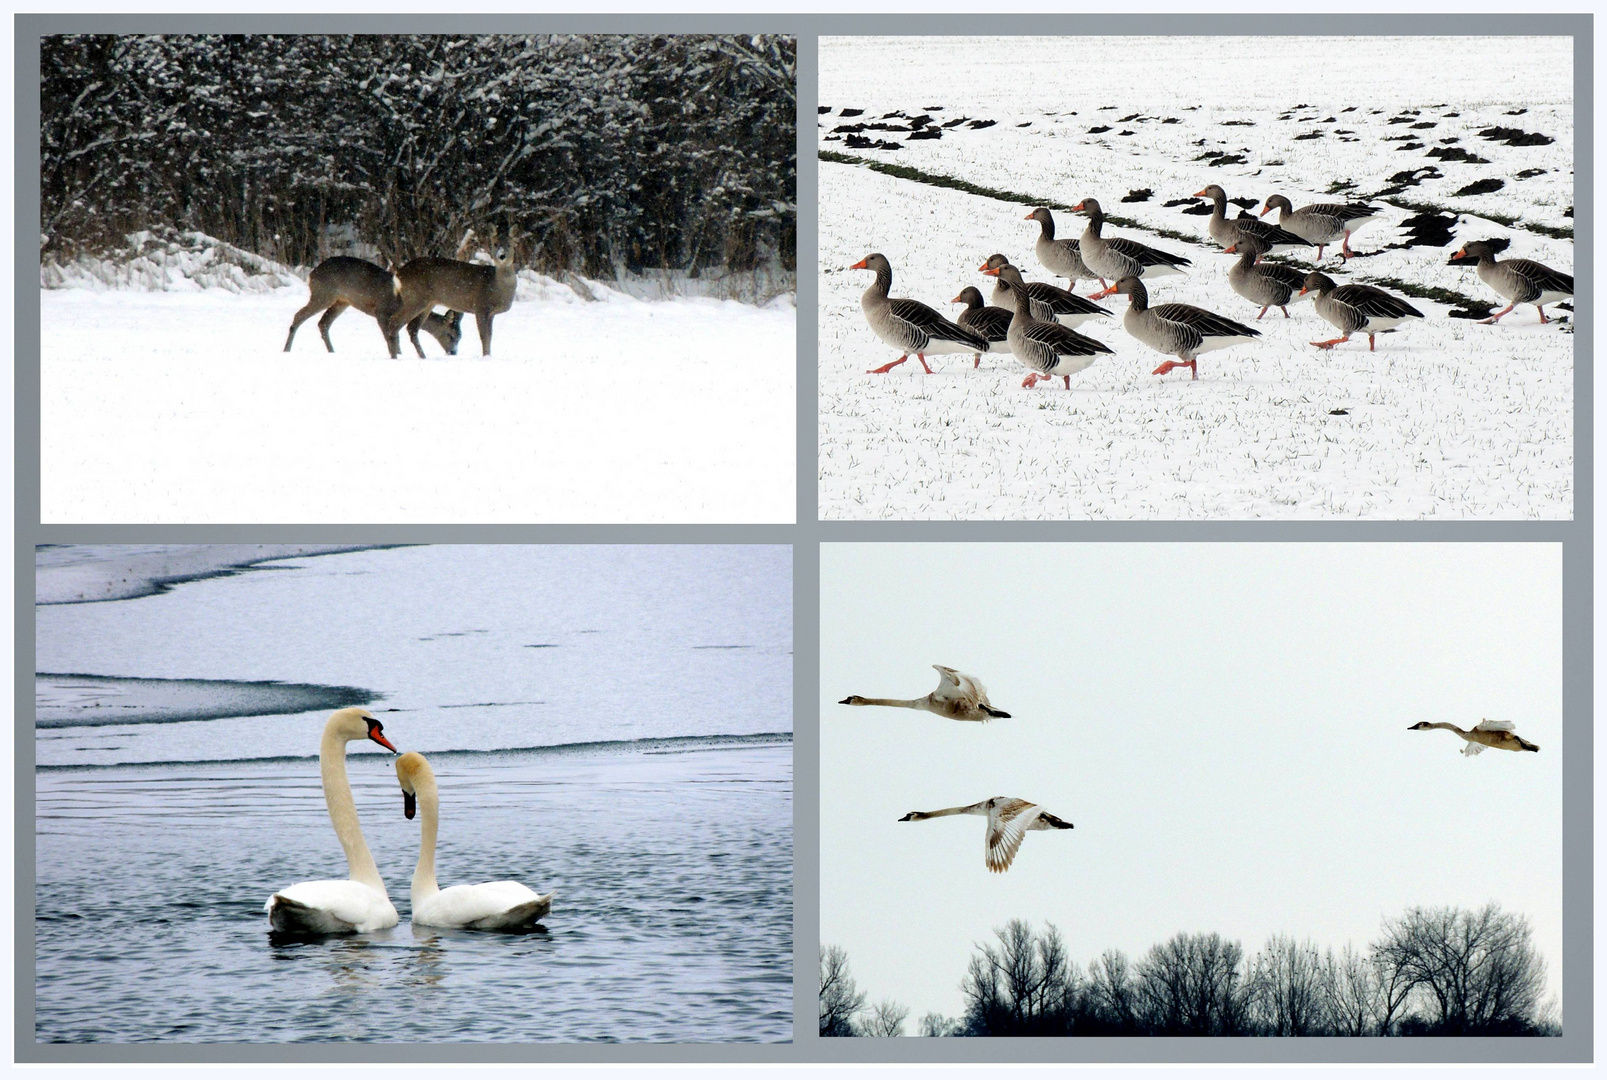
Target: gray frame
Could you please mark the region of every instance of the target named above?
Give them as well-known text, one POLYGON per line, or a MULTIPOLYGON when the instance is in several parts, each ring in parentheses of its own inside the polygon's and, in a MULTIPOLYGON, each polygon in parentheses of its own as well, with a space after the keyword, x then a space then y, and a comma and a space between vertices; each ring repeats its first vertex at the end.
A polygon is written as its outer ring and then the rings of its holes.
MULTIPOLYGON (((817 36, 853 34, 1156 34, 1155 19, 1141 14, 1064 16, 782 15, 186 15, 19 15, 15 17, 16 182, 15 221, 16 566, 15 657, 15 1058, 28 1062, 481 1061, 599 1062, 1227 1062, 1472 1062, 1589 1061, 1593 1053, 1593 823, 1592 812, 1593 370, 1575 363, 1575 518, 1570 522, 818 523, 814 443, 816 407, 816 199, 818 186, 812 106, 818 91, 817 36), (638 1044, 611 1046, 556 1044, 40 1044, 34 1042, 33 890, 33 747, 33 546, 42 542, 172 542, 791 543, 794 547, 794 1042, 787 1044, 638 1044), (798 205, 798 518, 795 526, 337 526, 331 525, 41 526, 39 500, 38 75, 40 35, 71 32, 154 33, 531 32, 769 32, 795 34, 799 40, 798 205), (812 674, 818 667, 818 543, 860 541, 1531 541, 1563 544, 1564 733, 1570 755, 1564 767, 1564 1035, 1558 1039, 1311 1040, 1227 1039, 822 1040, 813 1025, 818 937, 818 700, 812 674)), ((1368 15, 1365 35, 1560 35, 1573 37, 1575 53, 1576 274, 1586 314, 1578 320, 1576 356, 1592 356, 1593 19, 1588 15, 1407 15, 1368 15)), ((1184 15, 1166 17, 1166 34, 1357 34, 1347 15, 1184 15)))

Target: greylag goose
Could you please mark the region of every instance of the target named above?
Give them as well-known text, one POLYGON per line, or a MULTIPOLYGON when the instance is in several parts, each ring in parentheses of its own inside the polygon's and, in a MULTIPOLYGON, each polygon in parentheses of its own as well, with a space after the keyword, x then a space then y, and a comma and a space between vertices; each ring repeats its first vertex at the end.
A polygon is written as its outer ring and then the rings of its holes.
POLYGON ((1450 723, 1438 722, 1419 722, 1407 730, 1443 729, 1453 731, 1468 742, 1461 751, 1464 756, 1473 756, 1479 754, 1487 747, 1515 751, 1539 751, 1538 746, 1516 735, 1513 724, 1508 721, 1494 721, 1485 719, 1471 730, 1464 730, 1450 723))
POLYGON ((1313 247, 1312 242, 1281 227, 1254 217, 1242 215, 1238 219, 1228 220, 1225 215, 1227 200, 1226 192, 1220 185, 1212 184, 1194 195, 1198 198, 1210 198, 1213 204, 1213 211, 1208 222, 1208 234, 1225 249, 1233 247, 1242 236, 1253 236, 1265 243, 1268 251, 1285 251, 1313 247))
POLYGON ((928 375, 932 373, 924 358, 927 353, 978 353, 989 349, 987 339, 973 331, 956 325, 928 306, 908 298, 888 298, 893 274, 888 260, 881 253, 872 253, 848 269, 871 269, 876 275, 875 283, 862 295, 862 308, 868 323, 879 338, 902 353, 900 358, 867 373, 885 373, 905 361, 914 352, 928 375))
POLYGON ((1375 287, 1355 283, 1339 286, 1329 277, 1314 270, 1305 277, 1300 293, 1315 292, 1314 304, 1319 315, 1342 332, 1342 337, 1310 343, 1322 349, 1330 349, 1349 340, 1353 333, 1366 332, 1369 339, 1369 351, 1374 351, 1376 334, 1395 327, 1409 318, 1423 318, 1422 313, 1403 300, 1375 287))
POLYGON ((1001 873, 1008 869, 1021 845, 1026 831, 1074 828, 1073 824, 1049 813, 1040 806, 1021 799, 1001 796, 966 806, 949 808, 929 812, 911 811, 899 821, 921 821, 937 817, 963 814, 987 817, 985 837, 985 864, 990 872, 1001 873))
POLYGON ((1286 305, 1304 284, 1305 275, 1294 268, 1274 263, 1260 263, 1260 257, 1268 252, 1267 244, 1255 236, 1241 235, 1235 244, 1226 247, 1225 252, 1239 254, 1239 258, 1229 272, 1229 283, 1236 293, 1262 307, 1257 319, 1261 319, 1270 307, 1277 306, 1289 318, 1286 305))
POLYGON ((1572 297, 1574 292, 1574 278, 1532 260, 1522 259, 1497 260, 1494 248, 1482 241, 1476 241, 1464 245, 1451 259, 1455 260, 1467 257, 1477 258, 1477 274, 1483 281, 1509 302, 1509 307, 1480 322, 1492 325, 1520 303, 1533 304, 1538 310, 1541 324, 1549 322, 1543 310, 1543 305, 1572 297))
MULTIPOLYGON (((1031 313, 1034 318, 1045 322, 1056 321, 1068 326, 1076 326, 1095 317, 1109 316, 1111 312, 1090 300, 1053 285, 1041 282, 1023 282, 1031 303, 1031 313)), ((984 274, 997 277, 1001 268, 1012 265, 1002 253, 994 253, 978 270, 984 274)), ((1002 288, 996 287, 991 300, 997 306, 1013 312, 1015 305, 1015 298, 1006 296, 1002 288)))
POLYGON ((1075 289, 1078 280, 1091 280, 1095 277, 1081 258, 1079 241, 1075 239, 1056 239, 1054 217, 1049 209, 1040 207, 1028 214, 1025 219, 1037 221, 1040 225, 1040 235, 1035 245, 1035 254, 1039 262, 1052 274, 1070 279, 1070 288, 1075 289))
POLYGON ((1163 376, 1179 366, 1191 367, 1191 378, 1197 379, 1197 355, 1259 338, 1259 331, 1201 308, 1181 303, 1166 303, 1149 308, 1146 288, 1138 277, 1126 276, 1097 296, 1113 293, 1127 294, 1131 303, 1122 323, 1130 335, 1157 351, 1178 356, 1176 361, 1166 361, 1151 373, 1163 376))
POLYGON ((1100 353, 1110 354, 1113 350, 1058 323, 1035 320, 1030 313, 1030 299, 1016 267, 1006 264, 997 271, 1001 288, 1013 299, 1014 315, 1009 325, 1007 339, 1010 350, 1019 361, 1031 370, 1022 385, 1032 389, 1039 380, 1060 376, 1064 377, 1066 389, 1070 389, 1070 374, 1077 373, 1091 365, 1100 353))
POLYGON ((985 722, 994 718, 1009 718, 1011 714, 994 708, 988 701, 986 689, 979 681, 968 675, 942 665, 932 665, 941 674, 938 688, 924 698, 910 699, 892 699, 870 698, 853 695, 841 700, 840 704, 862 706, 870 705, 906 708, 928 711, 940 716, 956 720, 985 722))
MULTIPOLYGON (((989 343, 989 352, 1008 352, 1007 335, 1013 312, 1004 308, 985 305, 979 290, 972 286, 968 286, 951 302, 967 304, 967 308, 957 318, 958 325, 985 337, 989 343)), ((979 367, 981 351, 975 354, 974 367, 979 367)))
POLYGON ((1080 253, 1085 264, 1100 280, 1102 286, 1106 286, 1106 279, 1117 280, 1128 276, 1142 278, 1184 273, 1183 268, 1192 264, 1189 259, 1170 254, 1126 238, 1103 238, 1101 234, 1104 218, 1101 206, 1095 198, 1085 198, 1072 209, 1088 216, 1088 225, 1080 240, 1080 253))
POLYGON ((1318 245, 1317 260, 1321 261, 1323 248, 1329 245, 1336 239, 1342 239, 1342 256, 1348 259, 1354 254, 1348 247, 1348 236, 1370 222, 1381 220, 1378 209, 1365 204, 1311 204, 1295 210, 1288 198, 1280 194, 1269 197, 1261 213, 1262 218, 1275 209, 1282 209, 1278 223, 1281 227, 1318 245))

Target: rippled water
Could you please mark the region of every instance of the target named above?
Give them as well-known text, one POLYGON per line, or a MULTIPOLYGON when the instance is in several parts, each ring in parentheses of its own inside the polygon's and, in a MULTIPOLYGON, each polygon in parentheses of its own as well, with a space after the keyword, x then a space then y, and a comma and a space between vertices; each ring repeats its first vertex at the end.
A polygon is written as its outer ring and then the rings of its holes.
MULTIPOLYGON (((418 846, 418 822, 405 820, 390 755, 353 746, 348 767, 365 834, 403 920, 390 931, 308 941, 275 941, 261 907, 274 888, 346 872, 321 796, 315 752, 324 712, 41 729, 36 784, 36 1037, 41 1041, 399 1041, 780 1040, 792 1037, 790 630, 790 563, 774 549, 585 549, 441 548, 359 552, 280 564, 276 571, 207 579, 136 600, 40 609, 40 669, 122 678, 219 679, 221 702, 236 701, 225 680, 269 678, 379 690, 400 712, 380 715, 398 746, 428 753, 442 786, 441 885, 510 878, 556 895, 542 934, 513 936, 411 928, 406 892, 418 846), (360 581, 332 606, 358 616, 390 605, 406 609, 354 636, 308 640, 336 577, 360 581), (533 620, 572 658, 550 681, 521 667, 533 620), (552 610, 582 604, 588 573, 606 594, 577 625, 552 610), (702 701, 680 684, 688 671, 704 673, 702 701), (225 646, 253 643, 249 663, 225 646), (435 643, 451 651, 449 662, 429 659, 435 643), (243 603, 240 587, 272 589, 243 603), (588 694, 584 670, 603 688, 588 694)), ((182 715, 195 716, 192 684, 182 715)))

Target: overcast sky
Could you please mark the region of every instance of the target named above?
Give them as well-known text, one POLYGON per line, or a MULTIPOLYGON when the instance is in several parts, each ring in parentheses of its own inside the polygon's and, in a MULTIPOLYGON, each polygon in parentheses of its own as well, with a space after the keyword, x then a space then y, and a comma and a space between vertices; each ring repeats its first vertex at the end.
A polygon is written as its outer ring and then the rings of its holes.
POLYGON ((824 544, 821 555, 821 942, 846 947, 854 976, 873 1002, 892 997, 921 1014, 962 1012, 961 981, 970 955, 1012 917, 1058 925, 1079 965, 1116 946, 1133 958, 1179 931, 1224 933, 1252 954, 1277 931, 1336 948, 1375 940, 1382 920, 1415 905, 1478 906, 1492 900, 1529 918, 1548 967, 1548 994, 1561 995, 1561 546, 1555 544, 824 544), (1027 798, 1076 825, 1074 831, 1029 832, 1011 869, 999 876, 984 869, 981 817, 899 823, 904 812, 968 804, 997 795, 1027 798), (846 695, 917 698, 937 687, 936 662, 979 677, 1009 719, 974 725, 910 710, 836 705, 846 695), (1511 720, 1542 752, 1463 755, 1453 732, 1405 730, 1420 719, 1471 727, 1482 718, 1511 720))

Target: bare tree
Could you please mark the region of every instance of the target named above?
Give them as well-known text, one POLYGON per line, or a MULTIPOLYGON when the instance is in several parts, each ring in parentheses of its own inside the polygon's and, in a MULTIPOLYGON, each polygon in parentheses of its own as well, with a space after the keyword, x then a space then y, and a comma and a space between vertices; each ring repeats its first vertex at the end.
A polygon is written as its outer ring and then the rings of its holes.
POLYGON ((839 946, 830 945, 823 948, 820 958, 819 1034, 823 1037, 850 1037, 856 1034, 854 1021, 857 1014, 864 1008, 865 992, 858 989, 849 971, 846 951, 839 946))
POLYGON ((1477 1034, 1520 1033, 1532 1030, 1546 965, 1533 946, 1531 928, 1526 918, 1505 913, 1493 902, 1476 911, 1451 908, 1410 908, 1399 920, 1386 920, 1383 939, 1374 945, 1374 953, 1387 973, 1385 978, 1414 990, 1427 1011, 1420 1019, 1436 1034, 1477 1034))
POLYGON ((1060 932, 1051 923, 1041 935, 1035 935, 1024 920, 1014 920, 996 932, 999 946, 983 945, 981 955, 972 957, 961 987, 967 998, 966 1027, 974 1034, 1001 1035, 1049 1035, 1069 1033, 1075 1006, 1079 973, 1069 960, 1060 932))
POLYGON ((1131 965, 1124 953, 1110 948, 1090 965, 1088 979, 1084 992, 1084 1025, 1103 1034, 1136 1033, 1138 1027, 1137 990, 1133 978, 1131 965))
POLYGON ((1181 932, 1168 942, 1153 946, 1136 967, 1139 1012, 1143 1022, 1157 1035, 1229 1035, 1245 1033, 1248 1026, 1248 998, 1241 946, 1215 933, 1193 935, 1181 932))
POLYGON ((890 999, 885 999, 874 1006, 868 1019, 861 1023, 859 1033, 864 1036, 873 1037, 897 1037, 903 1035, 903 1026, 910 1013, 909 1008, 890 999))
POLYGON ((946 1017, 936 1011, 925 1013, 920 1019, 920 1035, 924 1037, 949 1037, 958 1034, 961 1026, 959 1022, 946 1017))
POLYGON ((1267 1034, 1278 1036, 1302 1036, 1327 1033, 1326 997, 1323 992, 1323 964, 1315 944, 1309 941, 1297 942, 1289 936, 1280 934, 1272 936, 1252 964, 1249 991, 1255 1017, 1267 1034))
MULTIPOLYGON (((1331 948, 1325 952, 1321 976, 1321 989, 1331 1034, 1354 1037, 1386 1033, 1388 1024, 1385 988, 1379 976, 1379 968, 1373 961, 1357 952, 1353 946, 1348 943, 1337 957, 1331 948)), ((1387 1011, 1392 1017, 1393 1008, 1387 1011)))

